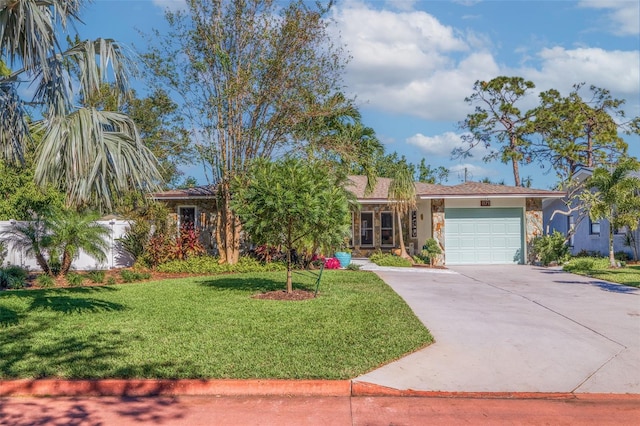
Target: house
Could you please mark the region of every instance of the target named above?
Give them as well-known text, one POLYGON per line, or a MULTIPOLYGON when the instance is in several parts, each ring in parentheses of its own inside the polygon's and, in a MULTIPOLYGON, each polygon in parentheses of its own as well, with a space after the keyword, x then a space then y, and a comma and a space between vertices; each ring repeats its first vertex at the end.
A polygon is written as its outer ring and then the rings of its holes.
MULTIPOLYGON (((402 221, 405 236, 404 240, 409 252, 418 252, 428 238, 435 238, 444 251, 437 263, 442 265, 530 263, 530 245, 533 239, 543 233, 542 205, 544 200, 562 198, 566 194, 562 192, 471 182, 451 186, 416 182, 417 207, 402 221)), ((348 189, 353 192, 360 204, 360 208, 352 213, 352 222, 350 243, 354 256, 367 256, 377 250, 387 252, 399 247, 397 220, 389 206, 388 192, 391 179, 380 177, 371 193, 366 191, 367 180, 366 176, 351 176, 348 189)), ((209 186, 182 190, 175 190, 154 194, 154 199, 166 203, 177 223, 194 223, 202 232, 206 243, 215 249, 212 239, 215 215, 215 193, 209 186)))
MULTIPOLYGON (((571 254, 575 255, 581 253, 595 254, 608 257, 609 249, 609 222, 605 220, 595 221, 591 220, 586 210, 582 209, 579 201, 573 201, 571 205, 567 205, 567 196, 560 199, 546 199, 543 206, 545 235, 557 231, 569 237, 568 242, 571 254)), ((635 231, 631 231, 624 228, 615 230, 614 237, 614 251, 625 251, 630 258, 634 258, 634 248, 626 243, 636 244, 635 250, 640 253, 640 227, 635 231), (633 238, 628 242, 629 235, 633 238)), ((592 173, 592 169, 584 168, 576 172, 575 178, 577 182, 584 182, 592 173)), ((640 173, 636 172, 631 175, 640 178, 640 173)))

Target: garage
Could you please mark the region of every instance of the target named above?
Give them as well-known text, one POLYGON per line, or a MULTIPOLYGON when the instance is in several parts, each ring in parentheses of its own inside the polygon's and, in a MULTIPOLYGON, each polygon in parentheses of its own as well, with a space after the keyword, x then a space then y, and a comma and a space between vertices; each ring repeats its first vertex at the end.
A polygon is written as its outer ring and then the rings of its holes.
POLYGON ((522 263, 523 259, 523 208, 445 208, 445 223, 444 230, 446 258, 446 264, 450 265, 473 264, 499 264, 522 263))

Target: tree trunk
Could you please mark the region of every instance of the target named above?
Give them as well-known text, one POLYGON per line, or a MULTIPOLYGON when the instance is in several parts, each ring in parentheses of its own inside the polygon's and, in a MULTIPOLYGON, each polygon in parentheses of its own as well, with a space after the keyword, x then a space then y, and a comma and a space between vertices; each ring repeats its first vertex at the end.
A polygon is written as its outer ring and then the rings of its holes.
POLYGON ((519 173, 519 166, 518 162, 514 157, 512 160, 512 164, 514 176, 515 186, 520 187, 521 185, 521 181, 519 173))
POLYGON ((610 265, 612 268, 616 268, 617 266, 616 260, 614 254, 614 229, 613 224, 610 220, 609 227, 609 255, 610 265))
POLYGON ((216 231, 215 232, 219 255, 220 259, 220 263, 236 264, 239 260, 240 246, 240 239, 241 225, 239 220, 230 208, 230 195, 228 183, 221 183, 217 199, 216 231))
POLYGON ((287 279, 286 283, 287 289, 287 293, 290 294, 292 293, 292 262, 291 258, 292 244, 292 224, 290 219, 289 224, 287 232, 287 242, 286 246, 287 252, 287 279))
POLYGON ((63 251, 63 255, 61 264, 60 275, 65 276, 66 276, 69 271, 71 267, 72 262, 72 258, 69 253, 66 249, 63 251))
POLYGON ((401 213, 397 211, 396 215, 398 220, 398 230, 400 246, 400 257, 409 260, 413 263, 413 259, 408 254, 405 247, 404 241, 402 224, 401 219, 401 213))

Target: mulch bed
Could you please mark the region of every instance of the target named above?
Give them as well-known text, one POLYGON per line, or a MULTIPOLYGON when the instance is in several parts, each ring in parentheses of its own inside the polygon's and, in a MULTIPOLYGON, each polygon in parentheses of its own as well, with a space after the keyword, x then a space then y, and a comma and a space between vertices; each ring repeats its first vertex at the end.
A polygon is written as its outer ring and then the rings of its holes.
POLYGON ((306 300, 314 298, 314 292, 305 290, 296 289, 291 293, 287 293, 286 291, 282 290, 273 291, 259 294, 252 296, 256 299, 275 300, 294 301, 306 300))

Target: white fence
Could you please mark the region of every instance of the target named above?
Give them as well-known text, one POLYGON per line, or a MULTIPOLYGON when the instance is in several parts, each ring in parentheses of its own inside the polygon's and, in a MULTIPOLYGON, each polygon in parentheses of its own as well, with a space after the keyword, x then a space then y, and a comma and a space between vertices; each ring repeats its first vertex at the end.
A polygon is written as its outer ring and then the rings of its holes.
MULTIPOLYGON (((123 249, 121 244, 116 240, 125 234, 129 224, 127 221, 119 220, 113 220, 109 221, 96 221, 110 230, 108 243, 107 260, 101 263, 85 253, 81 251, 80 255, 72 262, 72 269, 79 270, 100 270, 127 267, 133 265, 133 258, 123 249)), ((0 221, 0 239, 4 244, 7 251, 7 255, 4 261, 4 265, 16 265, 21 266, 30 270, 41 270, 34 257, 27 254, 26 250, 18 248, 14 248, 11 242, 5 236, 6 231, 10 232, 15 225, 15 222, 9 221, 0 221)))

